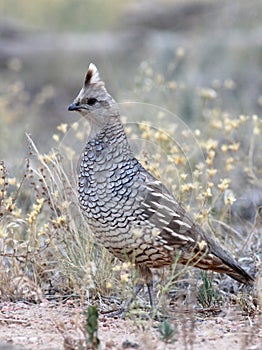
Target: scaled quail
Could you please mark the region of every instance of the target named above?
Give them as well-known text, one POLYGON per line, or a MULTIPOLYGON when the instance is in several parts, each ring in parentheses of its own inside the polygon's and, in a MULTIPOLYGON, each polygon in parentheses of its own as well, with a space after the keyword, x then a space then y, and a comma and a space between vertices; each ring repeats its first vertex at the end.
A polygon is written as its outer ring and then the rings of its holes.
POLYGON ((253 278, 241 268, 231 255, 205 233, 194 221, 163 184, 147 171, 134 156, 121 123, 118 105, 107 91, 95 65, 91 63, 86 74, 83 87, 73 103, 68 107, 68 111, 77 111, 91 123, 91 134, 85 148, 80 168, 79 181, 79 202, 84 215, 98 242, 102 244, 114 255, 122 261, 128 260, 135 264, 139 276, 135 289, 136 295, 146 282, 148 289, 151 307, 154 308, 153 286, 151 268, 159 268, 173 263, 175 257, 179 256, 178 263, 189 264, 205 270, 211 270, 221 273, 225 273, 241 283, 249 284, 253 283, 253 278))

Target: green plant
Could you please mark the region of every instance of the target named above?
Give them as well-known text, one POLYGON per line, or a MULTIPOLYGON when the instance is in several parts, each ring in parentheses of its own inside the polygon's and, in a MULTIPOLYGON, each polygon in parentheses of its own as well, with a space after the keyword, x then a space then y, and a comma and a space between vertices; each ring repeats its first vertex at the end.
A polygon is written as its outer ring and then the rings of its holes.
POLYGON ((94 350, 98 349, 100 344, 100 341, 98 337, 98 312, 96 307, 94 306, 89 306, 87 310, 86 317, 86 330, 89 337, 88 341, 92 348, 94 350))
POLYGON ((158 330, 160 334, 160 338, 163 342, 167 344, 177 341, 176 337, 175 339, 175 331, 176 333, 175 327, 167 320, 165 320, 159 324, 158 329, 158 330))
POLYGON ((208 308, 215 304, 218 300, 218 293, 214 288, 212 280, 208 275, 206 271, 202 271, 201 274, 203 283, 200 286, 198 290, 198 300, 202 307, 207 308, 208 308))

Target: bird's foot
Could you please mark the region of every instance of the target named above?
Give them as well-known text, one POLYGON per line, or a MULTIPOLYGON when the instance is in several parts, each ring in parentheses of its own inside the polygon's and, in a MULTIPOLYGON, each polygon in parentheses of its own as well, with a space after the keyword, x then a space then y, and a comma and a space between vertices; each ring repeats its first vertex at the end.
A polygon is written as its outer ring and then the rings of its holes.
POLYGON ((150 313, 150 317, 155 321, 162 322, 168 318, 168 316, 158 309, 156 308, 152 309, 151 309, 150 313))
POLYGON ((162 322, 167 318, 161 311, 155 308, 148 312, 148 310, 136 308, 130 310, 124 307, 120 307, 119 309, 102 313, 103 316, 112 318, 116 317, 121 319, 125 319, 126 317, 127 316, 131 318, 147 319, 151 319, 155 321, 162 322))
POLYGON ((122 307, 119 308, 119 309, 111 311, 105 312, 104 311, 102 315, 106 317, 118 317, 122 319, 125 319, 125 317, 127 313, 128 310, 126 308, 122 307))

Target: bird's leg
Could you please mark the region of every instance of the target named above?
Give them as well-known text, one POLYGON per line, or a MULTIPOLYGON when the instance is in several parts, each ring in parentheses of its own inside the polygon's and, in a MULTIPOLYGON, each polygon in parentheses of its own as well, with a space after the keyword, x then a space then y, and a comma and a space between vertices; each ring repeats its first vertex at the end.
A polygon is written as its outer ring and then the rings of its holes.
POLYGON ((151 310, 152 312, 155 308, 155 301, 153 287, 153 281, 151 280, 148 284, 147 282, 147 287, 148 291, 150 304, 151 308, 151 310))
POLYGON ((138 270, 141 280, 142 278, 144 282, 147 286, 149 298, 151 309, 151 315, 153 316, 156 310, 154 293, 153 288, 153 278, 151 270, 148 267, 144 266, 140 265, 142 266, 138 266, 138 270))
POLYGON ((132 296, 126 300, 122 307, 115 311, 113 311, 107 314, 106 315, 110 317, 118 316, 122 318, 124 318, 130 306, 139 292, 140 292, 144 285, 145 283, 147 286, 148 290, 151 309, 151 313, 153 314, 153 309, 154 311, 155 305, 153 291, 153 283, 151 270, 148 267, 141 265, 136 266, 136 267, 138 274, 137 280, 135 285, 134 288, 134 292, 132 296))
POLYGON ((125 314, 128 310, 130 306, 138 294, 142 289, 144 285, 144 283, 138 282, 140 283, 136 283, 134 288, 134 292, 132 296, 131 297, 127 299, 122 308, 125 312, 125 314))
POLYGON ((151 306, 150 315, 155 321, 160 321, 162 322, 166 317, 160 310, 156 308, 154 293, 153 286, 153 281, 149 281, 151 282, 147 283, 147 287, 149 296, 150 306, 151 306))
POLYGON ((111 317, 118 316, 122 318, 125 318, 126 314, 128 311, 130 306, 139 292, 140 292, 144 285, 144 283, 136 283, 135 288, 134 286, 134 291, 133 295, 124 302, 123 306, 121 306, 118 310, 107 313, 106 316, 111 317))

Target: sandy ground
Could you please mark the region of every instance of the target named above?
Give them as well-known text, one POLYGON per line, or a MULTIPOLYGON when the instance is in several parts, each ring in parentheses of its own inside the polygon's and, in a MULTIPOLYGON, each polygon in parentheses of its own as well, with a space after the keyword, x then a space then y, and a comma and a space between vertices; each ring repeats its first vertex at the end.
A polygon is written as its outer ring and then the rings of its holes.
MULTIPOLYGON (((233 350, 244 349, 255 350, 262 349, 262 331, 261 327, 262 321, 261 314, 251 318, 242 316, 239 312, 229 310, 221 312, 217 315, 205 315, 193 318, 186 315, 177 315, 176 320, 170 322, 176 327, 175 336, 176 341, 171 344, 165 344, 160 338, 158 327, 159 323, 151 320, 129 319, 125 320, 100 316, 99 321, 99 331, 98 336, 101 342, 101 349, 149 349, 165 350, 176 349, 228 349, 233 350)), ((84 337, 81 330, 82 320, 80 307, 73 303, 61 304, 45 301, 38 305, 31 305, 24 303, 5 303, 0 306, 0 349, 7 349, 70 350, 77 349, 77 342, 84 337), (10 347, 2 348, 3 344, 9 344, 10 347)))

